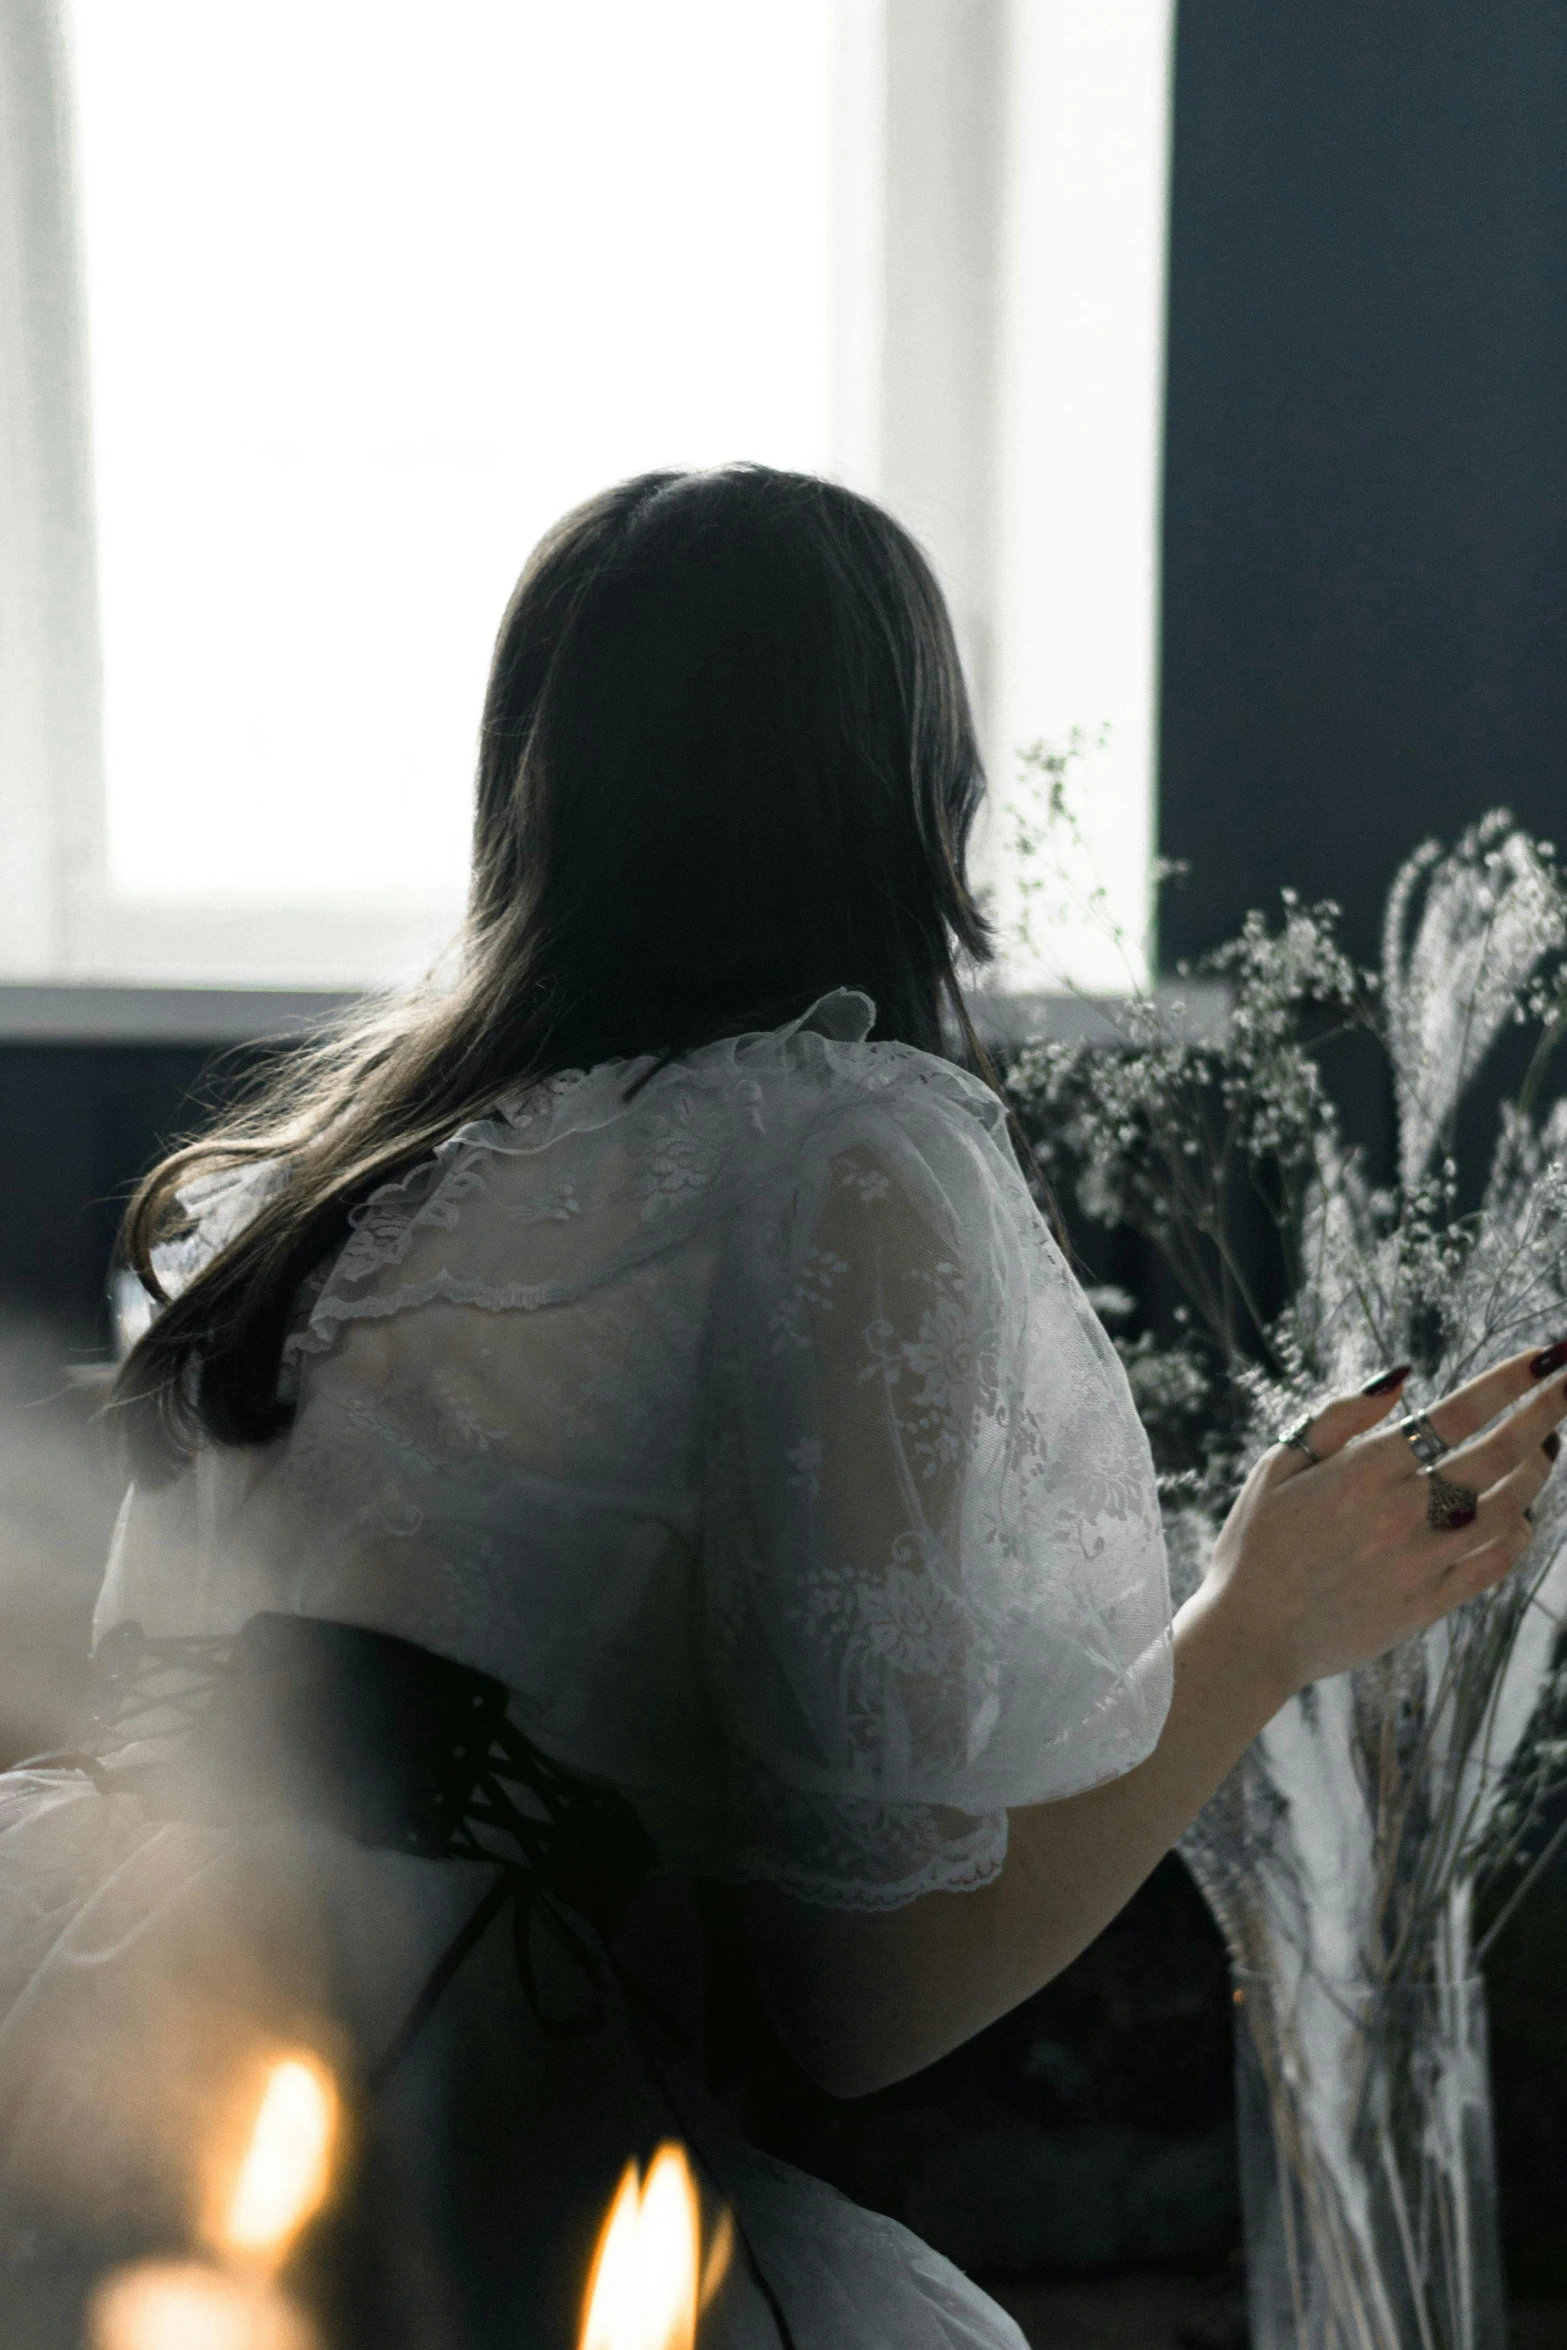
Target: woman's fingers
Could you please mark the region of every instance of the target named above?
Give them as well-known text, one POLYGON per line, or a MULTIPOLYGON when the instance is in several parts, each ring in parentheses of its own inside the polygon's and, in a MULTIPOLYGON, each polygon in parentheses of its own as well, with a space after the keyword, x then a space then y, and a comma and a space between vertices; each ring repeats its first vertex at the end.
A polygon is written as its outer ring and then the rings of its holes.
POLYGON ((1553 1464, 1541 1447, 1535 1446, 1509 1473, 1483 1491, 1475 1524, 1476 1529, 1488 1539, 1510 1521, 1524 1519, 1550 1476, 1553 1464))
POLYGON ((1567 1371, 1567 1340, 1537 1350, 1532 1348, 1493 1367, 1430 1406, 1425 1414, 1444 1442, 1454 1447, 1481 1431, 1509 1405, 1530 1394, 1557 1371, 1567 1371))
POLYGON ((1491 1540, 1466 1554, 1427 1588, 1426 1623, 1434 1623, 1457 1606, 1498 1586, 1524 1557, 1533 1534, 1528 1522, 1515 1515, 1491 1540))
POLYGON ((1551 1474, 1553 1464, 1537 1446, 1516 1469, 1483 1496, 1477 1517, 1459 1553, 1442 1564, 1430 1588, 1433 1620, 1468 1598, 1495 1587, 1526 1554, 1535 1532, 1527 1512, 1551 1474))
POLYGON ((1511 1473, 1483 1494, 1474 1521, 1465 1529, 1436 1533, 1432 1548, 1436 1566, 1427 1586, 1428 1619, 1434 1621, 1454 1606, 1501 1581, 1527 1550, 1534 1533, 1527 1512, 1551 1474, 1552 1460, 1536 1445, 1511 1473))
POLYGON ((1249 1616, 1258 1651, 1285 1688, 1327 1677, 1378 1654, 1504 1579, 1526 1552, 1534 1534, 1526 1512, 1548 1477, 1559 1443, 1552 1433, 1567 1407, 1567 1349, 1541 1349, 1494 1368, 1431 1409, 1444 1451, 1438 1473, 1447 1484, 1472 1488, 1478 1499, 1467 1526, 1431 1524, 1430 1503, 1442 1497, 1401 1433, 1382 1424, 1402 1403, 1401 1369, 1368 1383, 1369 1392, 1329 1399, 1298 1427, 1313 1457, 1291 1444, 1277 1443, 1256 1464, 1221 1531, 1211 1572, 1220 1597, 1249 1616))
MULTIPOLYGON (((1394 1371, 1380 1374, 1359 1394, 1328 1399, 1297 1430, 1320 1463, 1339 1451, 1355 1437, 1375 1427, 1397 1405, 1410 1366, 1400 1364, 1394 1371)), ((1266 1459, 1270 1482, 1280 1482, 1316 1464, 1296 1442, 1277 1446, 1266 1459)))
POLYGON ((1551 1378, 1541 1391, 1484 1434, 1459 1447, 1442 1459, 1442 1473, 1484 1491, 1509 1474, 1517 1465, 1540 1450, 1549 1434, 1567 1414, 1567 1387, 1551 1378))

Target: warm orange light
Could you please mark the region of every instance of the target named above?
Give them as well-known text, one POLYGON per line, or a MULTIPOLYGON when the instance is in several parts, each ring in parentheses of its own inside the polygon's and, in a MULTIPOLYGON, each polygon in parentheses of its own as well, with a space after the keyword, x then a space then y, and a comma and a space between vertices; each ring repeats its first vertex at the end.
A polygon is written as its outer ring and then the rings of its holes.
POLYGON ((246 2153, 228 2205, 222 2240, 228 2250, 264 2260, 279 2260, 293 2237, 322 2204, 330 2182, 332 2153, 337 2127, 337 2094, 330 2076, 313 2057, 295 2056, 276 2062, 269 2073, 246 2153))
POLYGON ((316 2335, 303 2316, 265 2283, 241 2281, 209 2266, 146 2262, 116 2272, 97 2292, 89 2312, 88 2339, 92 2350, 316 2350, 316 2335))
POLYGON ((694 2350, 699 2305, 716 2287, 729 2258, 729 2238, 724 2225, 715 2234, 705 2292, 701 2290, 701 2218, 699 2198, 683 2148, 672 2142, 658 2147, 644 2183, 640 2183, 636 2163, 628 2163, 602 2228, 589 2281, 579 2350, 694 2350))
POLYGON ((703 2268, 699 2299, 699 2309, 705 2311, 726 2278, 733 2261, 735 2246, 735 2225, 732 2212, 726 2207, 721 2213, 711 2238, 703 2268))

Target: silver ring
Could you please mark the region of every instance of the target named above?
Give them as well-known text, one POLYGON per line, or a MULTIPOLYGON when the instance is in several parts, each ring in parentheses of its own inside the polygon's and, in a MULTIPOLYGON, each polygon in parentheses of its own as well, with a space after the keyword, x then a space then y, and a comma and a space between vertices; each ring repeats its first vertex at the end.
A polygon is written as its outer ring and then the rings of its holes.
POLYGON ((1320 1465, 1321 1459, 1307 1440, 1306 1432, 1311 1426, 1316 1415, 1309 1409, 1287 1428, 1279 1433, 1276 1441, 1282 1446, 1293 1448, 1304 1454, 1311 1463, 1320 1465))
POLYGON ((1429 1470, 1453 1448, 1441 1438, 1425 1413, 1410 1411, 1393 1423, 1397 1432, 1404 1436, 1422 1469, 1429 1470))
POLYGON ((1475 1490, 1443 1478, 1438 1470, 1431 1468, 1424 1472, 1428 1482, 1427 1519, 1432 1529, 1443 1532, 1460 1529, 1473 1523, 1477 1514, 1479 1495, 1475 1490))

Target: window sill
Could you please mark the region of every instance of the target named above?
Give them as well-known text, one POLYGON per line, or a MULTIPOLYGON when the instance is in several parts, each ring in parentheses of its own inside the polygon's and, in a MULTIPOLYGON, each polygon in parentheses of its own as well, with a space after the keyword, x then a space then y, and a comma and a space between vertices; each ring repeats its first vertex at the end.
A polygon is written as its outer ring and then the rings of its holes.
POLYGON ((307 1032, 354 998, 350 991, 134 986, 82 983, 0 985, 0 1044, 138 1045, 179 1044, 220 1046, 307 1032))
MULTIPOLYGON (((45 984, 0 983, 0 1044, 187 1044, 219 1046, 306 1033, 354 1000, 354 990, 132 985, 77 982, 45 984)), ((1062 994, 1008 995, 977 992, 968 999, 977 1030, 985 1043, 1003 1051, 1037 1039, 1117 1042, 1119 1000, 1062 994)), ((1229 992, 1213 982, 1161 984, 1155 995, 1177 1029, 1194 1038, 1213 1038, 1222 1032, 1229 992)))

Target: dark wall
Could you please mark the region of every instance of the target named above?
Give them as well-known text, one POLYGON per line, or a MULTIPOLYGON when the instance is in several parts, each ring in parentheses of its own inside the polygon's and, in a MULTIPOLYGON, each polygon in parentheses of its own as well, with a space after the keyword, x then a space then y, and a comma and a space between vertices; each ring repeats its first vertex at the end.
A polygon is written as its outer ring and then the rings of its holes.
MULTIPOLYGON (((1430 832, 1449 837, 1497 803, 1567 849, 1567 12, 1556 0, 1179 0, 1171 226, 1161 760, 1161 848, 1192 868, 1165 896, 1160 946, 1167 965, 1216 943, 1284 885, 1341 902, 1352 947, 1374 956, 1386 885, 1405 853, 1430 832)), ((1558 2208, 1567 2138, 1567 2051, 1550 2021, 1567 1945, 1567 1889, 1558 1877, 1502 1941, 1490 1963, 1504 2221, 1514 2289, 1561 2293, 1567 2283, 1558 2208)))
POLYGON ((198 1120, 198 1102, 218 1099, 225 1079, 245 1067, 243 1056, 197 1045, 0 1045, 0 1320, 48 1324, 59 1333, 69 1353, 102 1353, 109 1341, 105 1288, 116 1234, 126 1200, 138 1177, 198 1120))
POLYGON ((1192 861, 1190 879, 1167 892, 1161 944, 1167 962, 1212 944, 1284 882, 1343 903, 1357 951, 1371 953, 1386 882, 1408 848, 1501 802, 1548 838, 1561 828, 1567 777, 1567 9, 1557 0, 1179 0, 1170 294, 1161 824, 1164 853, 1192 861))

